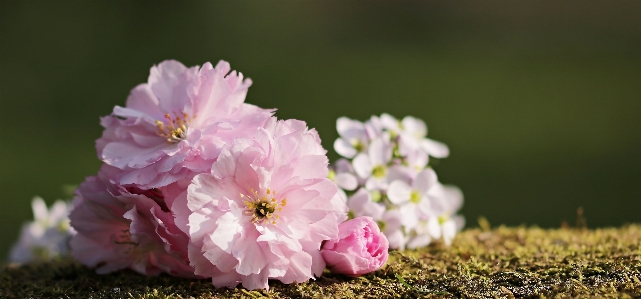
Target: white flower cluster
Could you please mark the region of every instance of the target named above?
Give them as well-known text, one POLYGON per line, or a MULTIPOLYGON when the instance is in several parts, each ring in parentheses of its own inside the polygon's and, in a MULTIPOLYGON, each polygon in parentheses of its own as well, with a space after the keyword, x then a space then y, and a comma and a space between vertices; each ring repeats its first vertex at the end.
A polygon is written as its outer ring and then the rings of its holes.
POLYGON ((32 201, 32 208, 34 216, 34 221, 25 223, 22 228, 18 242, 14 244, 11 250, 9 258, 10 262, 23 263, 39 260, 49 260, 53 258, 64 256, 69 254, 69 239, 76 233, 70 225, 68 216, 72 205, 60 200, 56 201, 49 210, 41 197, 35 197, 32 201))
POLYGON ((429 157, 444 158, 449 155, 449 148, 444 144, 425 137, 428 129, 422 120, 409 116, 399 120, 388 114, 383 114, 379 117, 374 115, 364 123, 344 117, 337 119, 337 129, 340 136, 334 143, 334 150, 343 157, 334 164, 330 176, 342 190, 340 194, 348 204, 350 217, 369 216, 375 219, 388 239, 392 249, 411 249, 426 246, 435 240, 443 239, 446 245, 450 245, 454 237, 464 224, 463 218, 455 213, 462 207, 463 195, 457 187, 442 185, 438 180, 436 174, 429 164, 429 157))

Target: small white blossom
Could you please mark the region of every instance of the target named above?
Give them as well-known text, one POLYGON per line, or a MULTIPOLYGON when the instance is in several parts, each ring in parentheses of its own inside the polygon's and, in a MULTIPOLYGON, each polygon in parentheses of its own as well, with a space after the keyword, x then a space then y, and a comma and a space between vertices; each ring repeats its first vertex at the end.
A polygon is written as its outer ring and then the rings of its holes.
POLYGON ((330 168, 328 177, 332 180, 342 189, 349 191, 355 190, 358 186, 358 180, 355 174, 355 171, 351 164, 348 160, 344 159, 340 159, 330 168))
POLYGON ((334 143, 334 148, 337 153, 346 158, 353 158, 359 153, 364 151, 369 141, 369 136, 368 136, 363 123, 344 117, 342 117, 337 120, 337 129, 340 136, 334 143))
POLYGON ((456 234, 463 226, 463 217, 455 215, 462 205, 463 196, 459 189, 439 183, 436 174, 429 164, 429 157, 444 158, 449 155, 449 148, 443 143, 427 138, 427 127, 422 120, 409 116, 399 120, 388 114, 383 114, 379 117, 373 116, 364 123, 343 117, 338 119, 337 127, 340 137, 334 144, 335 150, 346 159, 340 159, 334 164, 330 176, 340 188, 340 198, 346 199, 350 217, 368 216, 377 221, 381 230, 386 236, 392 249, 416 248, 426 246, 436 240, 442 239, 445 244, 450 245, 456 234))
POLYGON ((417 150, 422 150, 430 156, 437 158, 445 158, 449 156, 449 148, 443 143, 427 138, 427 127, 423 121, 415 117, 407 116, 400 121, 388 114, 384 114, 380 116, 384 128, 388 130, 393 137, 397 137, 399 141, 399 152, 404 155, 407 155, 411 152, 417 150))
POLYGON ((413 229, 418 223, 420 217, 425 218, 431 213, 428 195, 429 191, 437 182, 436 174, 431 168, 427 168, 419 173, 410 184, 402 180, 395 180, 390 184, 387 195, 390 201, 394 204, 398 206, 403 215, 402 222, 406 230, 413 229))
POLYGON ((48 260, 57 257, 67 255, 69 251, 68 240, 76 232, 70 227, 68 216, 72 205, 60 200, 56 201, 49 210, 41 197, 35 197, 32 201, 32 208, 34 216, 34 221, 26 223, 22 227, 20 236, 18 242, 13 245, 10 253, 9 260, 16 263, 24 263, 36 260, 48 260))

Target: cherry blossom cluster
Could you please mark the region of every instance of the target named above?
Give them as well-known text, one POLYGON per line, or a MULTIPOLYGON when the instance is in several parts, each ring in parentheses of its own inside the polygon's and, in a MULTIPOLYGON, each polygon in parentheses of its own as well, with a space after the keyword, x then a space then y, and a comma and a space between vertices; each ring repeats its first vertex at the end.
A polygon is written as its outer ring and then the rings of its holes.
POLYGON ((127 268, 146 275, 165 273, 179 277, 209 278, 216 287, 235 287, 239 284, 248 289, 267 289, 270 278, 285 283, 302 282, 320 276, 328 265, 332 271, 349 275, 361 275, 381 268, 387 260, 388 241, 370 218, 363 217, 347 221, 347 207, 337 191, 337 186, 329 178, 328 160, 317 132, 298 120, 276 120, 273 109, 264 109, 244 102, 251 81, 222 61, 215 66, 209 63, 189 68, 176 61, 166 61, 152 68, 148 82, 133 88, 124 107, 116 106, 111 114, 102 118, 103 134, 96 142, 97 154, 103 164, 98 174, 87 178, 76 191, 70 216, 71 226, 78 232, 70 241, 72 256, 101 274, 127 268))
POLYGON ((455 215, 462 203, 462 194, 457 188, 440 184, 429 163, 430 157, 443 158, 449 155, 447 145, 425 138, 427 130, 422 120, 407 117, 400 121, 386 114, 363 123, 343 117, 336 122, 340 137, 334 144, 335 150, 344 157, 330 167, 318 133, 299 120, 277 120, 273 112, 244 102, 252 82, 224 61, 189 68, 176 61, 165 61, 151 68, 148 80, 131 91, 124 107, 116 106, 110 115, 100 118, 104 131, 96 143, 97 156, 102 162, 99 172, 87 178, 75 191, 72 203, 56 202, 49 211, 41 198, 32 203, 35 221, 24 226, 19 242, 14 246, 10 258, 16 262, 70 255, 102 275, 126 268, 147 275, 167 274, 181 277, 210 279, 215 287, 235 287, 240 284, 247 289, 267 289, 269 279, 286 283, 303 282, 321 276, 326 268, 335 273, 357 277, 382 268, 388 259, 388 249, 420 248, 441 237, 448 245, 462 225, 462 218, 455 215))
POLYGON ((422 120, 409 116, 399 120, 388 114, 373 116, 364 123, 344 117, 337 119, 337 129, 339 137, 334 144, 335 151, 343 157, 333 164, 330 176, 341 189, 338 194, 347 202, 350 217, 368 216, 373 218, 387 237, 391 249, 416 248, 426 246, 435 240, 442 239, 448 246, 463 224, 463 217, 456 215, 462 204, 463 196, 458 188, 441 184, 429 163, 431 158, 446 158, 449 154, 449 148, 444 144, 426 137, 428 129, 422 120))

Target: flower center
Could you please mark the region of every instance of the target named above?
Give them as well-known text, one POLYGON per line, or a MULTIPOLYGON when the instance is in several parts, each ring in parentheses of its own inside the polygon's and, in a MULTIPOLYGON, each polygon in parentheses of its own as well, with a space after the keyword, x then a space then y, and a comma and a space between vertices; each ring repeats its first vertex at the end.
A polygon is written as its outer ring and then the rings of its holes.
POLYGON ((375 190, 370 192, 370 195, 373 202, 379 202, 381 201, 383 197, 381 192, 377 190, 375 190))
POLYGON ((257 223, 267 221, 267 223, 276 224, 276 220, 280 218, 277 212, 282 211, 282 207, 286 206, 286 197, 279 201, 276 197, 276 194, 268 188, 263 196, 259 196, 258 191, 256 191, 252 188, 250 188, 250 195, 240 194, 240 198, 247 198, 244 202, 246 209, 245 214, 252 216, 252 222, 257 223))
POLYGON ((353 139, 351 143, 352 143, 352 145, 356 150, 358 152, 362 152, 365 148, 365 144, 361 141, 357 139, 353 139))
POLYGON ((186 113, 182 113, 182 117, 178 113, 174 113, 173 119, 170 114, 165 114, 166 122, 156 120, 156 125, 158 129, 157 134, 162 137, 166 139, 167 143, 174 144, 186 139, 186 134, 188 126, 190 119, 186 113))
POLYGON ((375 166, 372 172, 372 175, 376 178, 381 178, 385 177, 386 173, 386 167, 383 165, 379 165, 375 166))
POLYGON ((417 204, 418 203, 420 202, 421 198, 420 194, 416 191, 412 191, 410 197, 410 201, 417 204))

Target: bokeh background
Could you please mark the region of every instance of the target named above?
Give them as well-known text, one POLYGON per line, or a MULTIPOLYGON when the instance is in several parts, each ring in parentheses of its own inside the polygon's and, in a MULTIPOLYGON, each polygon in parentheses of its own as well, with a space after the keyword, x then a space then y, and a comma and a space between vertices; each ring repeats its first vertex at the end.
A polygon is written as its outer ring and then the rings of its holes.
POLYGON ((538 1, 428 2, 324 1, 320 2, 106 1, 1 1, 0 8, 0 257, 6 256, 10 245, 17 237, 21 223, 31 218, 30 201, 37 194, 50 203, 65 196, 62 185, 79 183, 87 176, 95 174, 99 167, 93 143, 100 135, 99 116, 108 115, 114 105, 123 105, 131 88, 147 80, 149 67, 166 59, 176 59, 190 66, 223 59, 254 81, 246 101, 260 106, 278 108, 277 117, 302 119, 318 130, 332 160, 338 158, 332 148, 336 118, 343 115, 362 120, 385 111, 398 117, 412 115, 426 120, 430 137, 449 144, 452 155, 435 166, 441 181, 458 185, 466 194, 462 213, 473 227, 481 214, 493 224, 559 227, 564 220, 573 225, 579 207, 583 207, 589 227, 616 226, 641 220, 641 2, 538 1))

